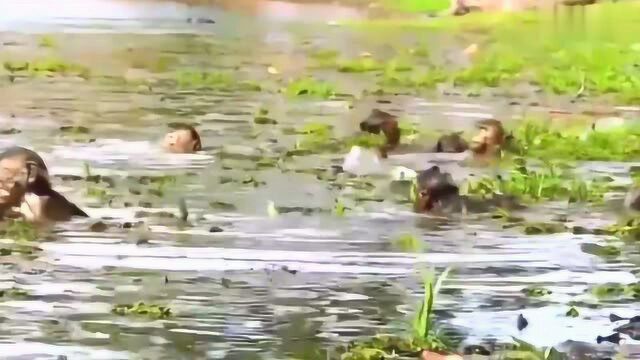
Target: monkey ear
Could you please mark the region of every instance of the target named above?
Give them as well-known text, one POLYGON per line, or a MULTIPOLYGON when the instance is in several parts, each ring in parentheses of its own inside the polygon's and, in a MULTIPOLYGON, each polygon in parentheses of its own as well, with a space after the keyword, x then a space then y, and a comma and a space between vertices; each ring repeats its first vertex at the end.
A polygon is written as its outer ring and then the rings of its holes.
POLYGON ((36 179, 39 174, 39 168, 37 163, 33 161, 27 161, 25 164, 27 171, 26 185, 33 184, 36 180, 36 179))

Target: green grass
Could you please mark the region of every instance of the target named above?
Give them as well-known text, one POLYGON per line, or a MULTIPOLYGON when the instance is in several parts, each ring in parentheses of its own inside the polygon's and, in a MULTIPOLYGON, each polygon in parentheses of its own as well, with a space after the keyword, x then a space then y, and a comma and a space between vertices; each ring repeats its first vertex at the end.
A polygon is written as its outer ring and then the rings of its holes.
POLYGON ((541 169, 534 169, 527 167, 527 161, 523 158, 518 158, 513 161, 515 165, 506 178, 488 177, 466 184, 465 192, 487 198, 497 194, 513 195, 523 200, 533 202, 548 200, 567 200, 571 202, 598 202, 602 200, 604 195, 608 190, 607 184, 602 181, 587 181, 579 179, 565 166, 561 163, 546 162, 541 169))
MULTIPOLYGON (((640 48, 634 35, 640 32, 640 7, 632 3, 604 3, 585 8, 585 27, 569 26, 562 12, 557 22, 549 12, 495 13, 474 14, 462 17, 444 17, 436 19, 422 20, 413 18, 403 19, 363 21, 349 24, 372 33, 385 33, 395 30, 428 30, 433 33, 464 34, 468 45, 473 42, 479 43, 479 50, 474 56, 470 67, 437 69, 438 76, 434 79, 428 75, 430 68, 416 70, 424 80, 416 80, 416 74, 402 76, 392 73, 386 74, 379 84, 386 86, 415 88, 432 87, 437 83, 451 81, 457 86, 474 90, 479 86, 493 88, 520 83, 535 84, 548 94, 597 98, 607 96, 622 104, 638 104, 640 99, 640 48)), ((430 6, 436 2, 408 0, 393 2, 398 6, 420 12, 422 6, 430 6)))
POLYGON ((627 126, 607 131, 594 131, 586 126, 570 129, 554 129, 548 124, 538 121, 524 121, 513 132, 520 155, 541 159, 573 160, 582 161, 631 161, 640 158, 640 126, 627 126))

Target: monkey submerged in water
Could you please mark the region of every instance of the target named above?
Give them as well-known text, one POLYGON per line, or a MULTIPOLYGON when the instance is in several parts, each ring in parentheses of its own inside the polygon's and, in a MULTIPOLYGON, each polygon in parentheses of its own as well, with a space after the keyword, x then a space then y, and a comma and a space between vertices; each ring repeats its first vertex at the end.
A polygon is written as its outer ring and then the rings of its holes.
POLYGON ((442 135, 438 140, 433 150, 434 152, 441 153, 459 153, 467 151, 469 148, 467 141, 462 138, 462 132, 456 132, 448 134, 442 135))
POLYGON ((174 127, 174 130, 166 134, 163 141, 163 147, 166 151, 174 153, 191 153, 199 151, 202 149, 201 139, 197 131, 193 126, 186 124, 179 124, 174 127))
POLYGON ((442 172, 438 166, 432 166, 431 168, 424 170, 417 175, 417 194, 414 206, 414 211, 422 213, 431 213, 442 214, 468 212, 480 213, 489 211, 493 208, 497 208, 518 209, 523 207, 511 196, 496 195, 492 198, 488 199, 481 199, 460 195, 459 188, 455 183, 449 173, 442 172))
POLYGON ((47 168, 41 157, 31 150, 19 147, 12 147, 0 154, 0 212, 0 216, 12 215, 23 216, 26 220, 34 222, 59 221, 67 221, 74 216, 89 217, 86 213, 70 202, 62 195, 52 189, 47 168))

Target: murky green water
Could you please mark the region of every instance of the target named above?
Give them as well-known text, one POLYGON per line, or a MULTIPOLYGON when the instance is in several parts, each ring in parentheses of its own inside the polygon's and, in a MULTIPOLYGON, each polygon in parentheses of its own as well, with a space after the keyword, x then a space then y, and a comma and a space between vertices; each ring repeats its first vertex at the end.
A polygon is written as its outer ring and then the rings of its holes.
MULTIPOLYGON (((455 267, 437 307, 441 322, 454 330, 467 343, 494 343, 518 337, 539 345, 553 345, 569 340, 591 342, 612 330, 608 312, 633 315, 634 308, 625 303, 600 306, 583 292, 592 284, 635 282, 639 261, 637 246, 622 243, 622 255, 609 260, 581 252, 582 244, 606 242, 603 236, 570 234, 525 236, 516 230, 503 230, 498 222, 484 217, 437 223, 411 213, 411 205, 396 201, 386 188, 386 180, 376 180, 383 202, 361 202, 343 218, 329 213, 337 197, 349 198, 349 189, 336 189, 310 171, 341 163, 343 155, 312 155, 295 158, 278 167, 256 168, 253 158, 276 157, 295 145, 296 135, 284 135, 282 129, 310 122, 327 122, 344 134, 355 131, 358 122, 373 106, 404 115, 434 129, 466 129, 479 117, 517 115, 520 110, 507 99, 488 100, 456 96, 360 95, 376 82, 371 76, 316 69, 313 74, 336 83, 345 95, 331 101, 287 98, 277 90, 285 86, 281 79, 307 74, 308 54, 327 47, 354 56, 363 51, 392 54, 399 44, 416 44, 430 35, 417 33, 369 35, 317 22, 304 25, 204 8, 191 9, 173 4, 97 1, 82 8, 67 4, 53 17, 56 5, 34 2, 19 6, 0 5, 0 38, 3 59, 26 60, 53 55, 91 67, 91 77, 10 78, 6 71, 0 80, 0 128, 21 130, 18 134, 0 135, 2 147, 17 143, 40 151, 55 177, 53 186, 85 209, 92 219, 60 224, 42 233, 41 251, 31 256, 2 256, 1 288, 19 287, 29 292, 26 298, 0 300, 0 351, 10 359, 54 358, 64 354, 70 359, 170 359, 193 358, 257 359, 324 358, 318 352, 363 335, 403 330, 420 293, 419 269, 455 267), (260 82, 263 90, 180 90, 174 82, 176 70, 187 68, 232 71, 239 79, 260 82), (196 155, 170 155, 160 152, 158 143, 171 122, 197 123, 206 150, 196 155), (171 306, 175 317, 153 321, 110 314, 111 305, 140 300, 171 306), (279 205, 327 209, 309 216, 291 212, 272 219, 266 214, 269 200, 279 205), (398 249, 392 240, 405 232, 417 235, 427 246, 419 255, 398 249), (190 227, 170 218, 143 213, 164 211, 176 214, 180 197, 188 202, 190 227), (533 283, 554 291, 545 301, 526 298, 520 291, 533 283), (85 162, 93 173, 108 176, 114 184, 75 181, 71 175, 85 175, 85 162), (256 125, 252 120, 261 107, 267 109, 278 125, 256 125), (168 185, 148 184, 142 176, 173 175, 168 185), (66 125, 89 127, 89 134, 65 134, 58 129, 66 125), (217 24, 190 24, 184 20, 192 15, 213 18, 217 24), (519 312, 530 318, 530 326, 520 333, 515 326, 519 312), (56 48, 38 47, 42 33, 52 34, 56 48), (564 317, 570 301, 577 302, 580 318, 564 317), (100 218, 109 226, 105 232, 92 232, 89 227, 100 218), (281 74, 268 74, 267 67, 275 66, 281 74), (146 225, 127 229, 140 220, 146 225), (214 225, 225 230, 211 233, 214 225), (234 206, 211 205, 220 201, 234 206)), ((575 207, 569 219, 592 225, 614 220, 613 213, 575 207)), ((594 169, 626 177, 627 164, 594 164, 594 169)), ((404 157, 390 160, 419 166, 430 159, 404 157)), ((546 205, 531 212, 545 217, 560 205, 546 205)), ((461 44, 438 45, 458 52, 461 44)))

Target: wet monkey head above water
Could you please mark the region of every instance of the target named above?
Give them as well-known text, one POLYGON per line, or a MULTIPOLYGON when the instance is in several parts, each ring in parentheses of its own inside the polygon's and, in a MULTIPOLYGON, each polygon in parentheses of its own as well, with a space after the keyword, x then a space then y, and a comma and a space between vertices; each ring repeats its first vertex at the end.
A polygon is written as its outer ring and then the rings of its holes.
POLYGON ((477 121, 476 125, 478 132, 471 140, 469 148, 475 155, 494 156, 499 155, 505 144, 506 134, 501 122, 494 119, 489 119, 485 120, 477 121))
POLYGON ((197 131, 193 126, 186 124, 179 124, 172 126, 173 130, 165 135, 163 142, 163 148, 168 151, 174 153, 191 153, 199 151, 202 149, 201 139, 197 131))
POLYGON ((373 109, 369 116, 359 124, 361 131, 377 134, 383 133, 387 142, 379 149, 382 157, 386 158, 389 151, 393 150, 399 145, 401 132, 398 124, 397 117, 383 111, 377 109, 373 109))
POLYGON ((450 174, 441 171, 437 165, 422 171, 418 174, 417 181, 417 194, 414 206, 415 212, 430 212, 446 206, 453 202, 459 202, 459 188, 454 182, 450 174))
POLYGON ((462 132, 454 132, 456 133, 446 134, 441 136, 438 140, 434 148, 434 152, 443 153, 460 153, 465 151, 469 149, 469 146, 467 142, 462 136, 462 132))

